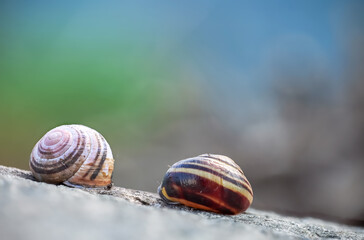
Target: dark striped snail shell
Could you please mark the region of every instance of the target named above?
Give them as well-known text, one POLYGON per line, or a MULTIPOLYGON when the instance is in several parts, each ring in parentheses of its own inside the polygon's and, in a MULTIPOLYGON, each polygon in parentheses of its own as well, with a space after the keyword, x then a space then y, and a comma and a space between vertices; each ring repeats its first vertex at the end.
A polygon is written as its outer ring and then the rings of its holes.
POLYGON ((183 204, 190 207, 213 212, 225 214, 238 214, 244 212, 251 204, 253 200, 253 192, 251 186, 240 167, 231 159, 225 156, 209 154, 204 154, 199 156, 179 161, 171 166, 166 173, 162 182, 158 189, 158 193, 165 202, 169 204, 183 204))
POLYGON ((111 179, 114 166, 114 159, 109 145, 101 134, 91 128, 81 125, 64 125, 55 128, 46 133, 37 143, 33 149, 30 158, 30 168, 35 178, 40 181, 57 184, 62 183, 69 186, 76 187, 105 187, 111 185, 111 179))

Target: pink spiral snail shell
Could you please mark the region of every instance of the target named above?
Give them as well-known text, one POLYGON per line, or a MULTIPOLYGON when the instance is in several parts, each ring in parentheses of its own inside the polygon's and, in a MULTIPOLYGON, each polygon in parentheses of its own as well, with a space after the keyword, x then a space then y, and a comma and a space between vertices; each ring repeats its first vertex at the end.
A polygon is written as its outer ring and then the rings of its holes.
POLYGON ((51 130, 44 135, 37 143, 33 149, 30 158, 30 168, 35 178, 40 181, 57 184, 62 183, 69 186, 76 187, 104 187, 111 184, 111 179, 114 166, 114 159, 109 145, 102 135, 96 131, 88 127, 81 125, 62 125, 51 130))

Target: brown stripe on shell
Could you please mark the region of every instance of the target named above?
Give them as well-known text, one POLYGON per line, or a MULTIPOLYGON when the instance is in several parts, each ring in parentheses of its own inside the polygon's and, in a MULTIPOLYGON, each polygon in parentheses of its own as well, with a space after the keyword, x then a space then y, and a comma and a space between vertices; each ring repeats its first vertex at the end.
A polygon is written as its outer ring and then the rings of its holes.
POLYGON ((99 135, 101 138, 103 142, 104 151, 103 152, 101 160, 99 162, 98 166, 91 176, 90 179, 93 180, 96 178, 100 171, 105 161, 107 154, 108 149, 107 148, 107 144, 105 139, 99 134, 99 135))
MULTIPOLYGON (((243 184, 236 180, 238 179, 244 181, 244 179, 240 178, 241 177, 233 173, 233 176, 231 176, 232 174, 231 172, 229 177, 229 175, 225 175, 214 170, 207 168, 208 167, 199 166, 187 163, 182 163, 184 164, 180 164, 174 167, 173 166, 170 168, 174 168, 178 170, 178 168, 190 168, 200 170, 206 172, 207 172, 235 185, 238 188, 242 188, 246 190, 252 195, 253 195, 252 191, 250 187, 243 184)), ((202 178, 205 176, 202 176, 194 174, 196 177, 200 177, 202 178)))
MULTIPOLYGON (((231 159, 225 156, 213 154, 203 154, 198 156, 199 157, 204 157, 208 158, 213 159, 226 164, 234 168, 240 172, 243 176, 246 179, 244 172, 242 170, 239 165, 238 165, 231 159), (229 159, 230 161, 223 160, 223 157, 225 157, 229 159), (217 157, 217 156, 221 156, 222 157, 217 157)), ((246 180, 246 181, 249 186, 251 186, 249 182, 249 181, 246 180)))
MULTIPOLYGON (((93 162, 93 164, 94 166, 97 161, 100 155, 101 151, 101 146, 100 141, 98 136, 99 134, 95 131, 93 134, 95 137, 97 141, 97 152, 93 162)), ((91 172, 94 168, 93 167, 89 167, 89 168, 86 172, 82 177, 82 178, 86 178, 91 172)), ((89 137, 92 138, 92 136, 89 137)))
POLYGON ((207 154, 202 154, 204 155, 200 155, 197 157, 201 157, 213 159, 228 165, 234 168, 243 174, 244 174, 240 167, 235 163, 234 164, 233 160, 229 161, 225 161, 222 159, 218 157, 215 156, 217 155, 207 154))
MULTIPOLYGON (((234 213, 238 211, 235 209, 229 208, 222 204, 217 204, 216 202, 209 198, 201 194, 200 194, 190 191, 186 194, 185 193, 183 198, 172 196, 165 196, 163 192, 159 190, 159 194, 162 199, 166 202, 170 203, 171 204, 183 204, 189 207, 195 208, 198 209, 210 211, 218 213, 229 214, 236 214, 234 213), (168 199, 171 199, 176 202, 170 202, 172 201, 168 199), (184 198, 186 195, 189 197, 184 198)), ((176 184, 175 186, 172 187, 176 187, 176 184)))
MULTIPOLYGON (((246 178, 244 174, 243 174, 239 171, 231 171, 231 169, 226 169, 228 168, 224 167, 224 164, 216 164, 215 162, 211 162, 204 158, 188 158, 190 159, 183 160, 177 163, 177 165, 181 164, 190 163, 196 163, 201 165, 210 166, 210 168, 216 168, 216 170, 222 171, 224 175, 229 175, 233 178, 239 179, 244 183, 251 187, 250 184, 246 178)), ((238 169, 233 168, 236 170, 238 169)), ((174 166, 175 165, 171 166, 174 167, 174 166)))

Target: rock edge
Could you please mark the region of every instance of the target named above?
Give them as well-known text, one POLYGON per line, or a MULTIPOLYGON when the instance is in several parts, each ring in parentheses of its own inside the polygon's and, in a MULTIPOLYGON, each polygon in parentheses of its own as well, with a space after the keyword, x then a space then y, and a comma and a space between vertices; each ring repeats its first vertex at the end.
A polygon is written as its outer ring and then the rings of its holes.
MULTIPOLYGON (((364 228, 346 226, 311 218, 299 218, 282 216, 274 213, 261 211, 249 208, 246 213, 233 216, 229 216, 195 210, 190 208, 179 205, 175 205, 171 206, 164 203, 157 194, 148 192, 135 190, 112 186, 111 189, 93 189, 83 188, 82 191, 91 194, 97 198, 107 195, 108 197, 125 200, 135 206, 144 206, 155 209, 152 211, 163 211, 162 216, 168 219, 169 214, 176 215, 186 218, 186 215, 193 215, 191 219, 197 219, 199 221, 207 221, 208 224, 216 224, 222 228, 226 227, 239 236, 245 235, 252 238, 269 239, 364 239, 364 228)), ((26 181, 33 181, 32 185, 39 184, 39 188, 46 185, 52 186, 51 191, 61 191, 68 190, 68 187, 40 183, 32 176, 32 172, 9 167, 0 166, 0 194, 6 193, 11 195, 11 191, 7 192, 2 190, 1 180, 6 178, 6 181, 13 181, 9 177, 17 178, 22 180, 21 184, 26 181)), ((196 237, 200 236, 202 232, 196 232, 196 237)), ((190 225, 186 228, 194 232, 190 225)), ((215 236, 218 236, 219 228, 217 228, 215 236)), ((226 236, 234 236, 234 233, 232 233, 226 236)), ((191 235, 192 239, 194 235, 191 235)))

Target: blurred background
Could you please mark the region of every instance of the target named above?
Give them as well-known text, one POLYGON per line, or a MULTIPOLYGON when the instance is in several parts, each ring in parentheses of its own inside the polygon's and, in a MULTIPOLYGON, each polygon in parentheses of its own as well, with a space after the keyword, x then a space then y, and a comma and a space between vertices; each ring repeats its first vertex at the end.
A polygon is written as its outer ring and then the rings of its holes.
POLYGON ((117 162, 113 180, 117 186, 155 192, 168 166, 179 160, 205 153, 217 153, 229 156, 241 166, 253 186, 254 194, 253 208, 268 210, 300 216, 313 216, 351 224, 364 224, 364 1, 315 1, 192 1, 188 2, 152 1, 3 1, 0 5, 0 164, 28 170, 28 159, 33 146, 47 131, 59 125, 75 123, 83 124, 98 130, 110 144, 117 162))

